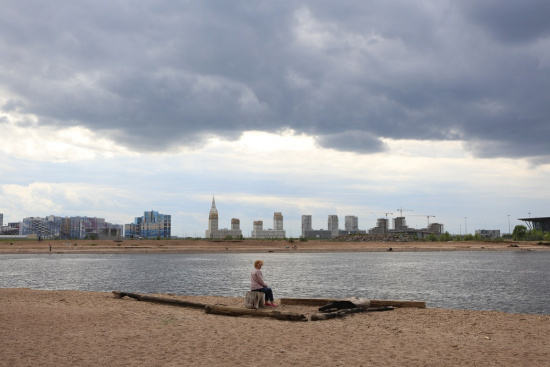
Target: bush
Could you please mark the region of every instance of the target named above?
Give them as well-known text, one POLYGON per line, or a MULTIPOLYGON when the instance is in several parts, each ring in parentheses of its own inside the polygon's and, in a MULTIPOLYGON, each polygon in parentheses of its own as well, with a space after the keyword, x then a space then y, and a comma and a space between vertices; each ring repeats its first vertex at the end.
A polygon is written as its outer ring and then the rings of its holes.
POLYGON ((439 240, 444 242, 451 241, 453 240, 453 236, 448 232, 444 232, 446 233, 440 235, 439 240))

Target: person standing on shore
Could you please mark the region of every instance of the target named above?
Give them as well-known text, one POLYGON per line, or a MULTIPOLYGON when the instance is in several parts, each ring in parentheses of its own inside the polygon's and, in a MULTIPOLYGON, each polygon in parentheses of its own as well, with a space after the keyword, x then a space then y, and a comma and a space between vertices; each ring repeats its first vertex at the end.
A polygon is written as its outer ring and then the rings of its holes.
POLYGON ((264 263, 260 260, 254 261, 254 269, 251 274, 251 290, 261 292, 265 294, 265 306, 278 307, 274 303, 274 299, 272 290, 263 280, 263 275, 261 269, 264 263))
POLYGON ((49 251, 51 254, 52 247, 51 243, 49 243, 49 251))

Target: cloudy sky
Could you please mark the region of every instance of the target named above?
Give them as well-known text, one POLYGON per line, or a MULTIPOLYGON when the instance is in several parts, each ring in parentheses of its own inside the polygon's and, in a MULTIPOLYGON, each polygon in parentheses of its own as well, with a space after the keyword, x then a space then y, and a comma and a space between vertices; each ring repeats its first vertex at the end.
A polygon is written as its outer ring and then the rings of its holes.
POLYGON ((140 0, 22 1, 8 0, 0 3, 0 210, 6 223, 30 216, 97 216, 122 225, 150 210, 172 215, 173 235, 204 236, 213 194, 219 211, 221 228, 230 227, 231 218, 240 218, 243 232, 249 234, 254 220, 264 220, 264 228, 272 228, 273 211, 282 211, 288 236, 299 236, 301 214, 312 214, 314 229, 326 228, 328 214, 338 214, 343 229, 344 215, 358 215, 360 229, 373 228, 377 217, 396 216, 400 207, 410 227, 425 228, 427 221, 443 223, 450 233, 498 228, 505 234, 525 217, 550 216, 550 21, 550 2, 543 0, 460 0, 222 1, 140 0))

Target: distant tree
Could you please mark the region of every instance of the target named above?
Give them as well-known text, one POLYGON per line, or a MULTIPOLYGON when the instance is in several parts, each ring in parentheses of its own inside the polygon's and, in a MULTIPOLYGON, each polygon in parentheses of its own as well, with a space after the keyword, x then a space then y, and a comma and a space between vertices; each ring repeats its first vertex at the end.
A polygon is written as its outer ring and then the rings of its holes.
POLYGON ((439 238, 440 241, 445 241, 443 242, 451 241, 453 240, 453 236, 448 232, 444 232, 446 233, 441 234, 439 238))
POLYGON ((464 237, 464 241, 471 241, 475 240, 475 237, 471 234, 466 234, 464 237))
POLYGON ((527 233, 527 227, 523 225, 516 225, 513 231, 513 233, 512 235, 514 240, 523 240, 525 237, 527 233))

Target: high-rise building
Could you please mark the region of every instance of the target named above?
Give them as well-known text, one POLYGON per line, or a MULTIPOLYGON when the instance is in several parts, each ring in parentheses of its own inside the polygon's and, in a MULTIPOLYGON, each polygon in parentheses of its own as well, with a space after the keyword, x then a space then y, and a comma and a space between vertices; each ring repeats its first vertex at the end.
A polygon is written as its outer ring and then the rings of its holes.
POLYGON ((231 230, 236 231, 240 231, 240 220, 236 218, 232 218, 231 221, 231 230))
POLYGON ((307 237, 306 231, 311 231, 312 229, 312 216, 310 215, 302 215, 302 222, 301 226, 302 232, 302 237, 306 238, 307 237))
POLYGON ((397 218, 393 218, 393 226, 395 231, 405 231, 409 229, 407 225, 406 226, 406 221, 405 217, 395 217, 397 218))
POLYGON ((208 228, 205 232, 205 237, 213 239, 234 238, 242 238, 242 232, 240 228, 240 220, 237 218, 231 218, 231 229, 223 228, 225 229, 219 229, 218 222, 218 211, 215 204, 215 199, 213 196, 211 208, 209 214, 208 224, 208 228))
POLYGON ((3 215, 4 214, 0 213, 0 230, 3 226, 3 215))
POLYGON ((389 220, 386 218, 378 218, 377 221, 376 227, 373 228, 369 230, 369 234, 386 234, 389 230, 389 220))
POLYGON ((345 230, 354 232, 358 231, 358 218, 357 216, 353 216, 347 215, 349 216, 345 216, 345 230))
POLYGON ((156 211, 152 211, 144 213, 143 217, 136 217, 133 224, 125 224, 124 228, 125 230, 125 237, 132 238, 171 238, 171 215, 161 214, 156 211))
POLYGON ((283 230, 283 217, 281 212, 275 212, 274 215, 273 220, 273 224, 274 230, 283 230))
POLYGON ((331 237, 336 237, 339 235, 338 222, 338 216, 336 215, 329 215, 328 218, 328 230, 331 234, 331 237))

